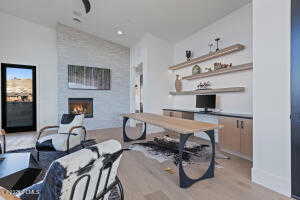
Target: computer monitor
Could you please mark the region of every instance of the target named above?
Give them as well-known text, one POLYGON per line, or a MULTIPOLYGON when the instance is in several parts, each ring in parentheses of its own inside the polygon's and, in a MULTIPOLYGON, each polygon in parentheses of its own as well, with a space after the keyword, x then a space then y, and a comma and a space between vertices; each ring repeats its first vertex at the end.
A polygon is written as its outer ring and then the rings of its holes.
POLYGON ((196 98, 196 108, 203 108, 205 112, 208 112, 208 109, 214 109, 216 106, 216 95, 197 95, 196 98))

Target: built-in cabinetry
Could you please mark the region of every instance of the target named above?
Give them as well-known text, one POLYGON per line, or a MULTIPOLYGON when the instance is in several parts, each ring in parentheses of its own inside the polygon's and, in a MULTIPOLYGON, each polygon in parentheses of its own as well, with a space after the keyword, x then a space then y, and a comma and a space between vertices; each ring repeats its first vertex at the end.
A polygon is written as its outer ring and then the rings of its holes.
MULTIPOLYGON (((163 110, 163 115, 166 116, 179 118, 186 119, 194 120, 194 113, 181 111, 165 110, 163 110)), ((172 131, 166 130, 166 133, 169 135, 176 136, 178 135, 173 132, 175 131, 172 131)))
POLYGON ((163 110, 163 115, 171 117, 175 117, 178 118, 187 119, 194 120, 194 113, 181 111, 175 111, 167 110, 163 110))
POLYGON ((164 109, 162 113, 166 116, 181 118, 194 120, 194 115, 197 114, 197 115, 201 114, 215 116, 219 123, 225 127, 219 130, 218 131, 218 142, 220 150, 252 161, 253 136, 252 131, 252 117, 248 115, 238 114, 220 113, 214 112, 208 113, 189 111, 170 109, 164 109))
POLYGON ((225 127, 223 129, 219 130, 219 145, 221 150, 230 153, 247 159, 252 160, 252 149, 253 145, 252 128, 252 119, 248 119, 231 117, 219 117, 219 124, 221 124, 225 127))

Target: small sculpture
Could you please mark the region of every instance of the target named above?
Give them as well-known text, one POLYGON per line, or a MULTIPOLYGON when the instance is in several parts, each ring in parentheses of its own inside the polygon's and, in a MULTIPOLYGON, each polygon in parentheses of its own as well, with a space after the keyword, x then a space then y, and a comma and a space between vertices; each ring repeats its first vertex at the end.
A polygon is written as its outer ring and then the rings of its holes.
POLYGON ((187 49, 186 54, 187 61, 190 61, 192 56, 192 53, 189 49, 188 51, 187 49))

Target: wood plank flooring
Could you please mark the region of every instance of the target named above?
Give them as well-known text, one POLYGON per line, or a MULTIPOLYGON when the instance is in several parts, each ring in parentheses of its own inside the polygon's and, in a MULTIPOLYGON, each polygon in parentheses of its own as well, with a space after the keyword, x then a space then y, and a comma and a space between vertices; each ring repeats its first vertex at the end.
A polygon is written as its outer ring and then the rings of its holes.
MULTIPOLYGON (((119 175, 120 179, 123 184, 125 193, 125 200, 194 200, 198 199, 209 200, 287 200, 288 198, 256 184, 252 183, 250 180, 251 162, 232 156, 230 160, 217 159, 217 161, 222 167, 215 169, 215 178, 199 182, 187 189, 178 188, 178 174, 170 174, 164 171, 165 168, 170 167, 176 171, 175 165, 170 162, 159 163, 158 161, 145 157, 143 153, 135 151, 125 151, 119 169, 119 175)), ((88 132, 88 139, 95 139, 99 142, 111 139, 116 139, 122 142, 121 138, 122 128, 113 128, 111 129, 103 129, 88 132)), ((13 145, 23 147, 34 144, 33 133, 18 133, 7 135, 8 146, 13 145)), ((122 144, 125 147, 129 144, 122 144)), ((9 150, 14 147, 8 147, 9 150)))

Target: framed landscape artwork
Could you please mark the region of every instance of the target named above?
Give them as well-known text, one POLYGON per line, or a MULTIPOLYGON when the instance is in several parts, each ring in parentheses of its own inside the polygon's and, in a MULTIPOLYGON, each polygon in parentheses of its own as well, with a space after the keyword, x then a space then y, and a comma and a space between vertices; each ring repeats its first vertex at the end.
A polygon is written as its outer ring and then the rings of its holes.
POLYGON ((111 74, 110 69, 99 68, 95 67, 90 67, 73 65, 69 65, 68 68, 68 85, 70 89, 75 89, 96 90, 110 90, 111 74))

